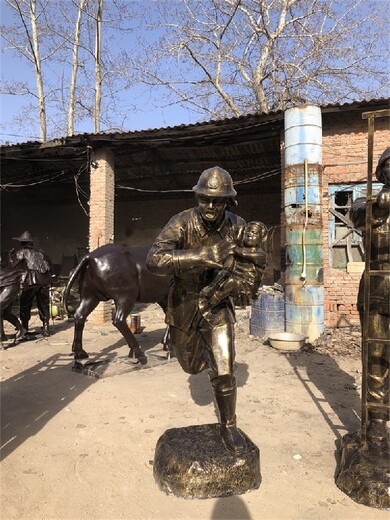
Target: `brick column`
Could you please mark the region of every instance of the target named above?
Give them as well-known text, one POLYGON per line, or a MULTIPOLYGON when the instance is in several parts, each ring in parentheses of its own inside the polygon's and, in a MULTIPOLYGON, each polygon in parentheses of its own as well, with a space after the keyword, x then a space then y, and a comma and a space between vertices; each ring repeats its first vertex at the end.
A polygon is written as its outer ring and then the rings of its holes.
MULTIPOLYGON (((99 149, 94 152, 92 159, 95 166, 91 166, 90 181, 90 206, 89 229, 89 250, 91 251, 103 245, 113 242, 114 234, 114 191, 115 185, 114 162, 114 156, 108 149, 99 149)), ((101 303, 90 316, 89 321, 95 324, 102 324, 111 320, 111 301, 101 303)))

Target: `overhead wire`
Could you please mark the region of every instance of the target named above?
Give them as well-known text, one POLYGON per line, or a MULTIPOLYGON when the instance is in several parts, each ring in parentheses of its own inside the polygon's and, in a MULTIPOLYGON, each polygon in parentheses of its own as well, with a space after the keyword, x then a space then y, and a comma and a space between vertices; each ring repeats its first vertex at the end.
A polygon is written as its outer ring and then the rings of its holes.
POLYGON ((28 187, 40 184, 51 182, 56 179, 68 173, 71 170, 62 170, 56 174, 49 173, 51 175, 46 177, 42 177, 38 180, 33 182, 26 183, 24 180, 25 184, 20 184, 10 183, 0 184, 0 190, 6 190, 10 188, 15 188, 20 189, 18 188, 28 187))
MULTIPOLYGON (((278 175, 280 172, 280 168, 278 168, 245 179, 238 181, 233 182, 234 186, 252 183, 278 175)), ((193 193, 193 189, 183 189, 167 190, 163 190, 147 189, 137 188, 130 186, 117 185, 117 188, 122 189, 140 192, 151 193, 193 193)))

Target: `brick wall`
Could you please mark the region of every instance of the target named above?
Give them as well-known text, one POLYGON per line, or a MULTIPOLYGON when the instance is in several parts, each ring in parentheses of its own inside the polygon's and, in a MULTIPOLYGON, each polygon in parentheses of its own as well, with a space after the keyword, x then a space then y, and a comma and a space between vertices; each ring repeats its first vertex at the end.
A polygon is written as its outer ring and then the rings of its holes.
MULTIPOLYGON (((328 184, 366 183, 367 179, 367 120, 362 119, 362 112, 352 112, 323 115, 323 163, 324 167, 323 184, 323 226, 324 268, 325 300, 325 325, 330 326, 342 326, 359 323, 358 313, 356 308, 358 286, 361 275, 357 273, 348 273, 343 269, 331 268, 329 264, 329 230, 328 226, 329 218, 329 207, 328 184)), ((390 143, 389 118, 377 118, 375 122, 374 147, 374 171, 380 155, 390 143)))
MULTIPOLYGON (((89 251, 92 251, 98 247, 113 241, 114 237, 114 160, 113 155, 106 150, 102 149, 94 152, 93 160, 97 167, 91 167, 91 184, 90 207, 89 251)), ((95 324, 101 324, 111 320, 111 302, 101 302, 90 316, 89 321, 95 324)))

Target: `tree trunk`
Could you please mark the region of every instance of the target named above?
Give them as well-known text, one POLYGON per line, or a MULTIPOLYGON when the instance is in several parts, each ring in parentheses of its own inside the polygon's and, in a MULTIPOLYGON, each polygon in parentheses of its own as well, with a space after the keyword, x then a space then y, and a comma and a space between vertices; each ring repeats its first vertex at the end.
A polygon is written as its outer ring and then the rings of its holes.
POLYGON ((78 53, 80 40, 80 30, 83 11, 85 7, 87 0, 80 0, 77 19, 75 28, 74 37, 73 49, 72 62, 72 73, 70 85, 69 90, 69 105, 68 116, 67 135, 73 135, 74 131, 74 124, 75 102, 75 93, 77 78, 77 73, 79 65, 78 57, 78 53))
POLYGON ((32 43, 34 62, 35 67, 37 88, 38 104, 40 124, 40 137, 43 143, 47 140, 46 114, 45 99, 40 55, 39 42, 39 38, 37 26, 36 9, 36 0, 31 0, 30 5, 30 17, 32 32, 32 43))
POLYGON ((96 18, 96 30, 95 53, 95 94, 94 117, 94 132, 97 133, 100 131, 100 123, 101 101, 102 92, 101 91, 102 80, 101 59, 101 28, 102 22, 103 0, 98 0, 98 6, 96 18))

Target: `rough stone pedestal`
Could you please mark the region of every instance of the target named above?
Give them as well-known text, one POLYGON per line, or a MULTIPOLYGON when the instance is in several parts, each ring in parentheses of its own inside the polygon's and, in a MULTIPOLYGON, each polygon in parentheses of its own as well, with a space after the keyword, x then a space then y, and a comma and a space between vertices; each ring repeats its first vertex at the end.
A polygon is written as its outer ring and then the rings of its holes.
POLYGON ((338 487, 355 501, 364 505, 381 509, 390 509, 390 459, 388 450, 382 448, 378 445, 368 443, 364 445, 361 443, 359 433, 347 434, 343 439, 341 449, 341 459, 339 471, 336 479, 336 483, 338 487))
POLYGON ((219 424, 208 424, 167 430, 159 439, 156 446, 154 465, 154 478, 163 492, 183 498, 211 498, 242 494, 250 490, 256 489, 261 485, 259 449, 240 429, 248 444, 248 450, 240 456, 236 456, 228 451, 224 445, 221 437, 219 424))

